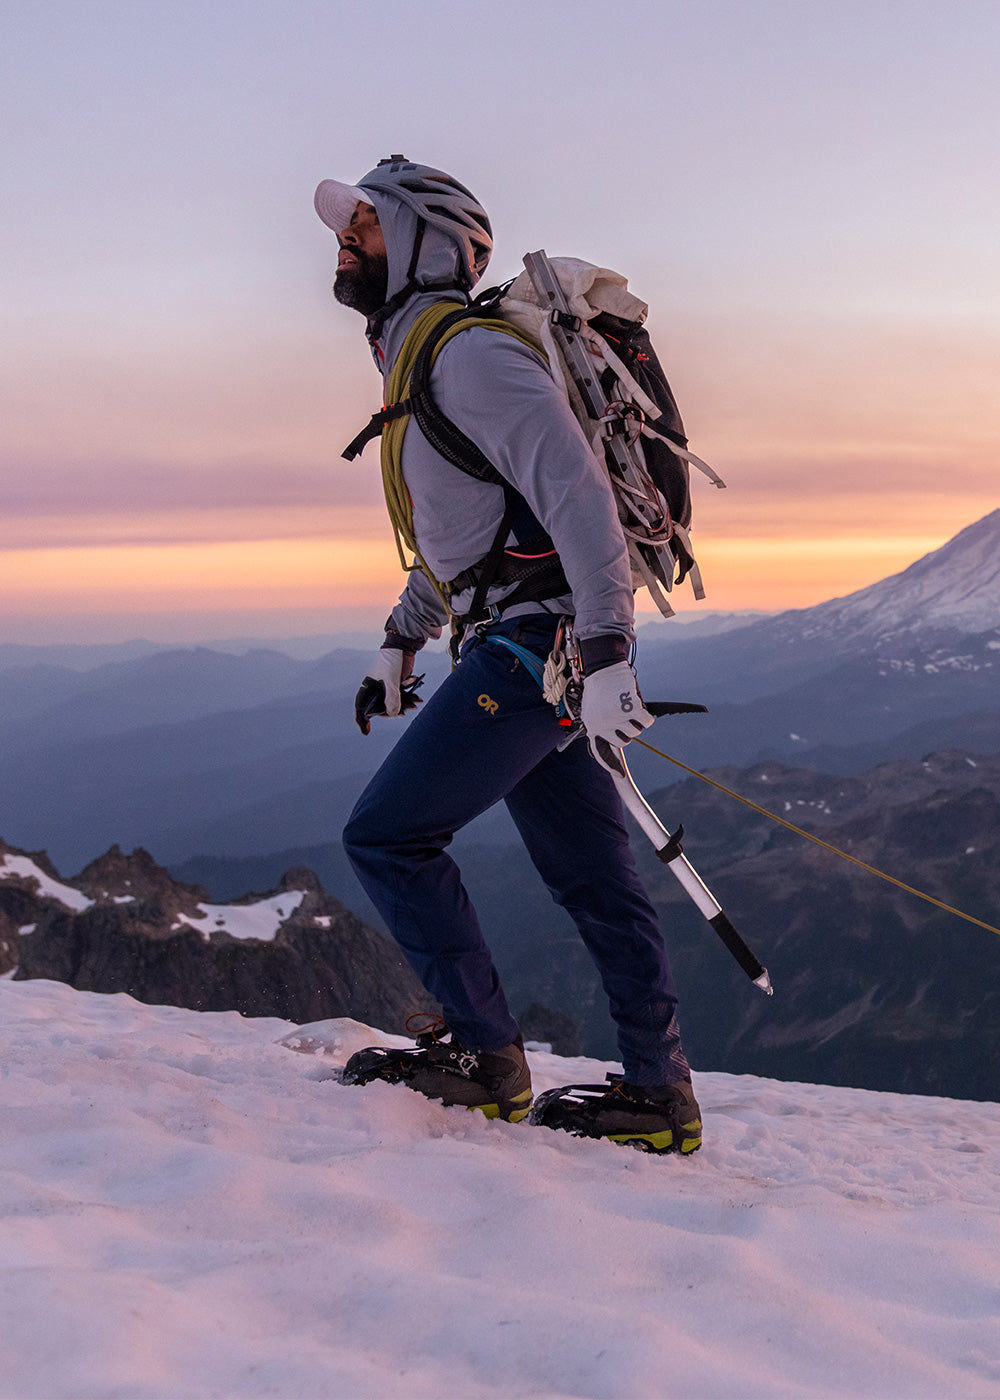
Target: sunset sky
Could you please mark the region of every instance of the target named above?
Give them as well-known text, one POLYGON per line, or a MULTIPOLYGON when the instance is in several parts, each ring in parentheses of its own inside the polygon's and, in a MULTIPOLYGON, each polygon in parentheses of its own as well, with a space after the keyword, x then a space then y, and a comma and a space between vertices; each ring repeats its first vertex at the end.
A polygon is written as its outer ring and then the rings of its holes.
POLYGON ((678 594, 684 610, 797 607, 854 590, 904 566, 998 505, 1000 230, 1000 4, 995 0, 494 0, 354 0, 4 0, 0 13, 4 153, 0 264, 2 274, 0 641, 180 640, 335 631, 381 621, 402 583, 383 512, 375 447, 350 466, 338 454, 381 399, 358 317, 332 301, 335 241, 312 212, 312 190, 324 176, 355 180, 391 151, 452 170, 489 209, 498 241, 489 280, 513 276, 529 248, 578 256, 619 269, 651 307, 650 329, 681 405, 692 446, 728 480, 725 493, 696 482, 695 534, 709 595, 701 606, 678 594))

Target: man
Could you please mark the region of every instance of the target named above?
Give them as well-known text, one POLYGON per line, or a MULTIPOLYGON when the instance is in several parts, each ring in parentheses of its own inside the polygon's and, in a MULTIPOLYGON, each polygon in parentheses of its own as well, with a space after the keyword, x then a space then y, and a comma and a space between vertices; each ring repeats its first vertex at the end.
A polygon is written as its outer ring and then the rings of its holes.
MULTIPOLYGON (((533 1097, 521 1037, 458 870, 446 851, 454 832, 503 798, 535 865, 556 901, 568 910, 598 967, 618 1031, 624 1078, 580 1112, 578 1130, 589 1135, 640 1138, 662 1150, 692 1151, 700 1145, 702 1127, 676 1020, 676 995, 655 915, 636 874, 614 782, 599 753, 603 743, 617 749, 651 723, 627 660, 634 637, 631 571, 611 486, 541 355, 521 338, 474 326, 443 345, 429 381, 435 403, 500 474, 492 483, 466 474, 438 452, 413 419, 407 423, 400 462, 419 561, 387 622, 385 640, 358 693, 357 719, 365 734, 372 714, 398 715, 415 702, 410 681, 415 653, 456 615, 465 623, 460 662, 415 717, 354 808, 343 841, 358 877, 428 990, 441 1005, 450 1035, 423 1036, 413 1052, 363 1051, 346 1068, 348 1083, 384 1078, 438 1099, 516 1121, 527 1116, 533 1097), (534 677, 506 642, 546 659, 562 617, 572 617, 583 670, 581 716, 589 742, 570 742, 534 677), (510 525, 503 562, 474 617, 468 611, 501 520, 510 525)), ((489 219, 473 195, 449 175, 393 155, 352 186, 325 179, 315 194, 318 214, 336 232, 340 249, 334 290, 338 301, 364 315, 374 360, 388 381, 399 356, 410 356, 414 323, 438 302, 466 303, 493 250, 489 219)))

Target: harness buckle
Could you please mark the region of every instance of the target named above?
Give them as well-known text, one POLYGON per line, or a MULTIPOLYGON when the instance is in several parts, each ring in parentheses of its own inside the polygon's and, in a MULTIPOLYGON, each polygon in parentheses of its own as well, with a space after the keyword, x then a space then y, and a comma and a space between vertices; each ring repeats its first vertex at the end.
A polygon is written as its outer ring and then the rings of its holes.
POLYGON ((474 630, 478 636, 483 637, 487 628, 500 621, 502 616, 502 608, 495 603, 487 605, 485 616, 474 624, 474 630))

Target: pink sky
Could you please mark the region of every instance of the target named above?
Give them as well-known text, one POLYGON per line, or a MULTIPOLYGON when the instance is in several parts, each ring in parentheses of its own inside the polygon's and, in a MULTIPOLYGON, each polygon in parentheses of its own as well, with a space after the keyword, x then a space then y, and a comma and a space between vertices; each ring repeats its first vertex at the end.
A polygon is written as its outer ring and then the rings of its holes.
POLYGON ((619 267, 651 305, 650 328, 681 403, 693 447, 728 480, 727 492, 697 485, 696 538, 713 609, 800 606, 853 590, 904 566, 997 505, 998 371, 995 134, 999 106, 994 69, 1000 13, 992 1, 848 0, 837 8, 791 0, 618 6, 613 23, 628 36, 630 105, 594 98, 607 6, 559 4, 509 3, 468 53, 470 5, 445 0, 414 9, 396 0, 374 9, 308 0, 278 6, 134 6, 126 0, 13 0, 0 16, 0 47, 13 141, 5 182, 10 211, 0 235, 8 282, 2 355, 4 524, 0 540, 1 641, 324 631, 382 619, 401 582, 379 498, 376 450, 351 467, 338 454, 380 399, 358 318, 332 303, 333 239, 311 212, 312 187, 325 175, 355 179, 391 148, 452 168, 489 206, 498 235, 494 280, 517 272, 522 251, 539 246, 619 267), (447 90, 432 97, 427 76, 448 70, 447 90))

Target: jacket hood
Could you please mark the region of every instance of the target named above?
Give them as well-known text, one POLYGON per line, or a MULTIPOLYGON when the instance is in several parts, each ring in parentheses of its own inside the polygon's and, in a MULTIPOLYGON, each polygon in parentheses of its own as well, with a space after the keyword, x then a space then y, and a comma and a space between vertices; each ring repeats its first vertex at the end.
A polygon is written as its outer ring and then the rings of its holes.
MULTIPOLYGON (((468 299, 460 287, 460 251, 456 242, 440 230, 426 223, 414 275, 418 287, 400 308, 383 317, 379 314, 369 319, 368 335, 378 367, 385 375, 389 372, 417 315, 432 302, 449 298, 463 303, 468 299)), ((385 242, 388 268, 387 300, 405 290, 417 233, 418 219, 416 213, 402 202, 381 191, 364 189, 364 198, 376 209, 385 242)))
MULTIPOLYGON (((381 191, 365 190, 365 197, 376 209, 385 242, 388 265, 388 298, 393 297, 406 286, 417 231, 418 219, 415 211, 402 202, 381 191)), ((458 290, 460 274, 460 255, 457 243, 441 230, 425 223, 414 279, 421 285, 453 286, 458 290)))

